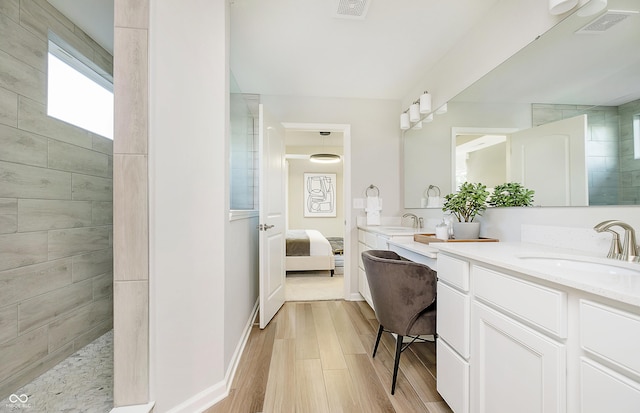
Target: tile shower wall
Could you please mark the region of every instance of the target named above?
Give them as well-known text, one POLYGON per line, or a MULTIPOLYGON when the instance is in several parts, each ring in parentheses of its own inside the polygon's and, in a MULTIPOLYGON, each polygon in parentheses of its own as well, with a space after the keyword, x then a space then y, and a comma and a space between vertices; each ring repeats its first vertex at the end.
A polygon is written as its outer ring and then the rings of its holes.
POLYGON ((48 31, 52 31, 79 52, 110 73, 114 62, 110 55, 45 0, 2 0, 0 4, 0 400, 113 327, 112 183, 113 145, 111 140, 46 116, 46 102, 48 31))
POLYGON ((635 159, 634 149, 633 122, 634 116, 640 115, 640 99, 620 106, 619 108, 620 126, 620 195, 619 204, 624 205, 636 205, 640 204, 640 159, 635 159))
POLYGON ((613 205, 622 204, 618 200, 620 195, 618 185, 620 177, 619 144, 619 130, 618 107, 599 107, 570 105, 532 104, 532 124, 536 126, 584 114, 588 114, 588 133, 586 145, 586 151, 589 188, 589 205, 613 205))

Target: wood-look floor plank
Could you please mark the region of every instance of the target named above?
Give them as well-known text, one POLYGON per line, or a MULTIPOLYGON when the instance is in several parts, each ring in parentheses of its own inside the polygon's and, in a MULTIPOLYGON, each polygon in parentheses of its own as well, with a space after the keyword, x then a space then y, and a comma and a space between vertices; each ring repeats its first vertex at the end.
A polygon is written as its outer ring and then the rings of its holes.
POLYGON ((253 413, 262 412, 264 400, 272 354, 275 332, 275 328, 268 328, 261 331, 258 326, 253 326, 240 361, 231 387, 229 396, 222 401, 206 411, 206 413, 217 413, 240 412, 253 413))
POLYGON ((355 354, 353 355, 345 355, 346 360, 356 392, 357 400, 362 412, 396 412, 391 403, 370 361, 370 356, 362 354, 355 354))
POLYGON ((296 315, 295 308, 295 303, 291 302, 286 302, 280 309, 274 318, 274 320, 277 320, 276 329, 276 339, 292 339, 296 337, 295 331, 296 323, 295 319, 296 315))
POLYGON ((319 359, 320 357, 318 342, 313 315, 310 303, 305 303, 301 302, 296 304, 296 359, 319 359))
POLYGON ((365 353, 365 349, 360 341, 359 337, 344 308, 342 301, 336 301, 328 303, 331 317, 344 355, 345 354, 361 354, 365 353))
POLYGON ((312 302, 312 311, 318 339, 318 343, 323 370, 334 369, 341 369, 346 368, 346 364, 333 322, 330 315, 328 307, 326 302, 312 302))
POLYGON ((384 334, 375 359, 370 358, 379 322, 366 302, 287 302, 264 330, 253 327, 228 397, 205 412, 208 413, 228 413, 289 412, 293 413, 338 412, 453 413, 436 391, 435 372, 435 345, 431 343, 414 343, 402 354, 395 395, 390 395, 395 340, 388 334, 384 334), (353 346, 360 346, 366 353, 346 354, 353 346))
POLYGON ((334 413, 342 413, 361 412, 360 407, 358 403, 355 388, 349 370, 345 369, 337 370, 324 370, 325 385, 329 406, 329 412, 334 413))
MULTIPOLYGON (((394 396, 390 395, 392 381, 395 352, 395 341, 390 334, 384 333, 375 358, 371 359, 374 368, 380 381, 385 389, 396 412, 426 412, 427 410, 422 399, 418 395, 413 385, 404 374, 404 372, 401 367, 397 374, 397 379, 395 392, 394 396), (384 344, 387 340, 393 343, 393 347, 384 344)), ((401 354, 401 362, 402 362, 404 354, 401 354)))
POLYGON ((360 305, 356 302, 352 301, 343 301, 344 307, 355 329, 358 334, 372 334, 376 332, 371 325, 367 320, 362 313, 360 305))
POLYGON ((295 390, 296 412, 328 412, 329 408, 325 386, 323 373, 320 359, 308 359, 304 360, 296 360, 296 371, 295 390))
POLYGON ((266 413, 295 412, 295 391, 291 391, 295 388, 296 375, 295 362, 295 340, 289 339, 274 339, 272 356, 266 388, 265 394, 264 411, 266 413))

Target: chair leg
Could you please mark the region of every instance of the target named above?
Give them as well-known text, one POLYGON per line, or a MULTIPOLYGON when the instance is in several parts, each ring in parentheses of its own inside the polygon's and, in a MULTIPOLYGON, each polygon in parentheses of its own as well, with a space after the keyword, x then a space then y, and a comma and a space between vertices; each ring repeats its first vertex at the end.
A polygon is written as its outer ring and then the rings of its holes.
POLYGON ((378 331, 376 340, 373 351, 372 358, 375 357, 377 350, 383 331, 383 327, 381 324, 378 331))
POLYGON ((399 367, 399 362, 402 349, 403 341, 403 336, 399 335, 397 337, 396 343, 396 347, 394 367, 392 382, 391 395, 394 395, 396 383, 398 367, 399 367))

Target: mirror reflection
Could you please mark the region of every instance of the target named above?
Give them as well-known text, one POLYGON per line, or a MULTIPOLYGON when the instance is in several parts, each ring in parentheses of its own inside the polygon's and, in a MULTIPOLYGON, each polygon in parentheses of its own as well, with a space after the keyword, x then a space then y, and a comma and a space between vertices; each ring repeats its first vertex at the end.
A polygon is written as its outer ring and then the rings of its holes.
POLYGON ((640 54, 637 50, 640 33, 640 4, 633 0, 609 0, 607 9, 593 16, 580 15, 580 9, 449 102, 447 114, 437 116, 420 130, 408 130, 404 134, 405 186, 405 208, 420 208, 425 206, 426 189, 431 185, 439 186, 444 196, 465 180, 484 183, 491 187, 506 182, 517 181, 536 191, 535 205, 549 206, 614 205, 640 205, 640 146, 640 54))

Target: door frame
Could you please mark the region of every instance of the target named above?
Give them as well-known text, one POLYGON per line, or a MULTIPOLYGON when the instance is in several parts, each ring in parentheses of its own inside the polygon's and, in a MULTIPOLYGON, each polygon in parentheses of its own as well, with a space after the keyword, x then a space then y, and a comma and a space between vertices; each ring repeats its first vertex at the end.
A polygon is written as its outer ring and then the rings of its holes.
POLYGON ((344 230, 344 275, 343 298, 346 300, 353 300, 360 299, 357 290, 354 295, 351 289, 351 233, 353 227, 351 201, 351 139, 350 124, 314 123, 305 123, 283 122, 282 125, 286 131, 291 130, 314 132, 320 131, 339 132, 343 134, 343 189, 342 193, 344 202, 343 203, 345 221, 344 230))

